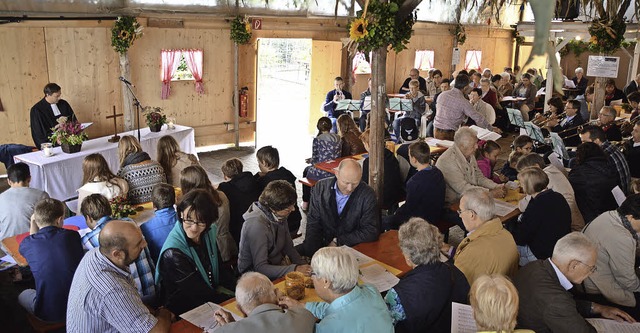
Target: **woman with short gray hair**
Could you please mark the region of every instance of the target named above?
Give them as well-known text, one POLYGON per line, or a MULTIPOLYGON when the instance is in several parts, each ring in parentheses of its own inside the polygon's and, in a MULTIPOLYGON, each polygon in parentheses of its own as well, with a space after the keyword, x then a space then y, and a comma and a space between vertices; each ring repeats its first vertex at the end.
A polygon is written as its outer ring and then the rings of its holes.
POLYGON ((470 288, 465 276, 457 267, 440 261, 440 249, 442 242, 442 236, 437 228, 421 218, 411 218, 408 222, 402 225, 399 230, 399 245, 407 263, 412 269, 400 281, 396 286, 388 291, 385 299, 395 325, 395 332, 450 332, 451 326, 451 302, 466 303, 468 293, 470 288))
POLYGON ((316 333, 355 332, 390 333, 394 331, 391 318, 379 291, 375 287, 368 285, 358 285, 359 269, 357 261, 346 249, 335 247, 326 247, 318 250, 314 255, 311 262, 313 283, 317 294, 324 302, 309 302, 305 305, 288 297, 284 297, 281 301, 281 305, 285 305, 289 308, 304 307, 320 320, 316 325, 316 333))

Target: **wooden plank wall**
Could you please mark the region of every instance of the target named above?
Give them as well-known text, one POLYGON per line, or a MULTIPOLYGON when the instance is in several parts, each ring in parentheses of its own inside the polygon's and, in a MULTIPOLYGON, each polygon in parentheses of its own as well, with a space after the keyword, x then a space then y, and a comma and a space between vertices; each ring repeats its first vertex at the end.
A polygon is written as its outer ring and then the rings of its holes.
POLYGON ((320 109, 326 99, 326 93, 334 88, 334 80, 336 76, 340 76, 342 59, 334 55, 340 54, 341 42, 321 41, 313 41, 312 46, 312 59, 310 77, 311 77, 310 88, 309 125, 308 123, 309 133, 313 135, 317 134, 317 122, 321 115, 320 109))
MULTIPOLYGON (((28 110, 42 97, 42 88, 48 82, 56 82, 63 87, 63 98, 69 101, 81 120, 94 122, 88 133, 95 138, 112 133, 112 121, 105 119, 115 104, 117 112, 122 112, 121 86, 117 55, 110 45, 110 29, 112 21, 47 21, 10 24, 0 26, 0 69, 6 79, 0 81, 0 97, 6 111, 0 113, 4 131, 0 131, 0 143, 16 142, 31 145, 28 110)), ((233 132, 228 132, 224 122, 233 122, 233 45, 229 38, 229 23, 221 18, 195 18, 188 17, 169 27, 147 26, 148 18, 138 19, 145 27, 143 36, 130 50, 132 80, 138 97, 143 105, 160 106, 177 119, 177 123, 196 127, 196 145, 201 146, 233 142, 233 132), (168 100, 160 100, 160 51, 164 48, 200 48, 204 50, 204 95, 196 94, 193 81, 171 83, 172 93, 168 100)), ((346 20, 297 18, 264 18, 262 31, 255 31, 250 44, 239 46, 239 87, 249 87, 249 116, 241 120, 241 141, 252 141, 255 125, 245 123, 255 119, 257 38, 310 38, 316 41, 338 41, 346 36, 346 20)), ((413 66, 416 49, 436 49, 436 66, 449 75, 452 41, 448 25, 418 23, 408 50, 396 55, 393 51, 389 53, 387 65, 388 92, 396 91, 413 66)), ((512 39, 508 30, 469 27, 466 32, 470 35, 460 52, 473 47, 483 49, 483 67, 500 68, 510 64, 512 39)), ((345 49, 329 58, 324 56, 322 62, 342 59, 341 73, 344 78, 352 65, 345 63, 346 53, 345 49)), ((312 90, 322 95, 332 88, 332 79, 312 86, 312 90)), ((358 81, 352 91, 356 97, 366 88, 366 78, 358 81)), ((312 113, 318 107, 310 107, 312 113)), ((120 130, 123 123, 120 118, 120 130)))

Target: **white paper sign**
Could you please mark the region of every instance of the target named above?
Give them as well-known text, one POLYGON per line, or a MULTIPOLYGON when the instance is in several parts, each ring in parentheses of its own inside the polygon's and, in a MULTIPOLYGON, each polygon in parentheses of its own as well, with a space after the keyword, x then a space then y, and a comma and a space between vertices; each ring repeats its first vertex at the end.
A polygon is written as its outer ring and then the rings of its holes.
POLYGON ((460 52, 459 48, 453 48, 452 57, 452 65, 457 65, 460 61, 460 52))
POLYGON ((619 57, 599 56, 589 56, 588 61, 587 72, 587 76, 614 78, 618 78, 618 71, 620 59, 619 57))
POLYGON ((452 302, 452 312, 451 333, 473 333, 477 332, 476 322, 473 316, 473 310, 471 306, 454 302, 452 302))

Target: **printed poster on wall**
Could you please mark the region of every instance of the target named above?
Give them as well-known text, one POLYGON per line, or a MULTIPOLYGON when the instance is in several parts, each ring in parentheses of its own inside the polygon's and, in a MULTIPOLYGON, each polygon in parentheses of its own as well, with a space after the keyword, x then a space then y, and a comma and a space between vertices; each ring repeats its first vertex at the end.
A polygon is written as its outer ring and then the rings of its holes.
POLYGON ((601 56, 588 56, 587 76, 599 77, 612 78, 617 78, 620 59, 619 57, 601 56))

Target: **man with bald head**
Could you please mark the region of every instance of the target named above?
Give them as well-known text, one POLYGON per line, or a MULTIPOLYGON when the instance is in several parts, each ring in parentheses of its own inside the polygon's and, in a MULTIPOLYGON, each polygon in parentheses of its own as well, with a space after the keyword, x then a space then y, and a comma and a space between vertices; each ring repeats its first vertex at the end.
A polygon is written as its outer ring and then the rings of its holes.
POLYGON ((133 223, 125 221, 110 221, 102 230, 99 236, 100 247, 90 250, 83 258, 75 273, 69 296, 67 312, 67 332, 169 332, 171 323, 172 315, 168 310, 162 308, 152 314, 142 301, 138 293, 128 268, 137 258, 147 245, 139 228, 133 223))
POLYGON ((372 188, 362 181, 362 169, 359 163, 352 159, 346 159, 341 162, 336 171, 336 176, 318 181, 312 189, 309 210, 307 217, 307 224, 305 241, 297 247, 299 253, 311 257, 319 248, 327 246, 339 246, 344 245, 353 246, 363 242, 377 241, 380 231, 380 217, 375 194, 372 188))
POLYGON ((239 279, 236 288, 236 307, 246 318, 236 322, 230 313, 222 309, 215 311, 215 317, 220 327, 216 332, 222 333, 229 332, 239 333, 272 332, 281 332, 284 328, 291 332, 310 333, 314 331, 316 318, 307 310, 303 307, 292 308, 283 310, 278 304, 279 294, 280 292, 265 275, 255 272, 247 272, 239 279))

